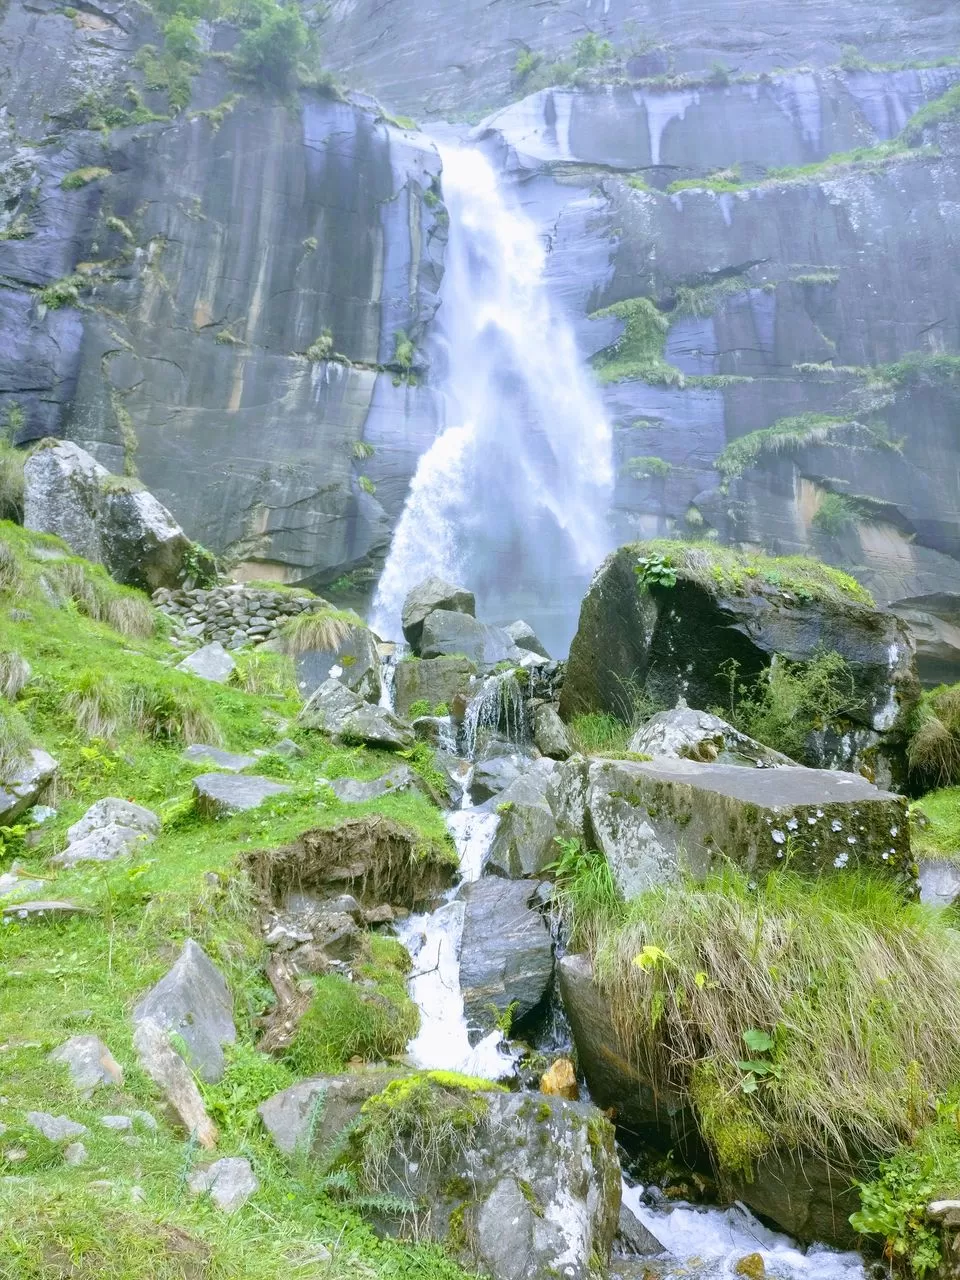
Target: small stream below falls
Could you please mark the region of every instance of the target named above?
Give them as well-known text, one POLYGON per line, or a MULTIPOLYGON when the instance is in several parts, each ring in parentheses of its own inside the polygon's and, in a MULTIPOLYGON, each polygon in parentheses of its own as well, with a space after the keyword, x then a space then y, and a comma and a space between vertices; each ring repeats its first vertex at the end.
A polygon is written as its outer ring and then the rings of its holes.
MULTIPOLYGON (((414 962, 408 988, 421 1013, 420 1031, 408 1047, 409 1061, 418 1068, 451 1070, 491 1080, 514 1079, 521 1054, 507 1043, 501 1032, 494 1030, 472 1045, 460 981, 460 956, 465 907, 458 895, 461 885, 480 879, 500 819, 493 805, 474 807, 466 798, 463 807, 447 812, 446 820, 459 854, 460 880, 433 911, 411 916, 395 927, 414 962)), ((623 1178, 623 1200, 640 1223, 664 1246, 662 1258, 613 1256, 610 1266, 611 1280, 678 1280, 682 1277, 734 1277, 737 1262, 747 1254, 760 1254, 768 1276, 787 1280, 864 1280, 866 1274, 861 1256, 815 1245, 805 1250, 786 1236, 764 1226, 744 1206, 716 1207, 674 1202, 647 1203, 643 1187, 623 1178)), ((589 1097, 581 1083, 581 1097, 589 1097)))

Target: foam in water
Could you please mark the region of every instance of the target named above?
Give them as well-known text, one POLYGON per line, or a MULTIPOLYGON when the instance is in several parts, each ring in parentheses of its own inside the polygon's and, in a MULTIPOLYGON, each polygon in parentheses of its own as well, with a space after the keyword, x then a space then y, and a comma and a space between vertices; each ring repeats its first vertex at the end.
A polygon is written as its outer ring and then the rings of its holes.
POLYGON ((708 1208, 679 1203, 667 1210, 651 1209, 642 1202, 643 1187, 632 1186, 624 1179, 622 1185, 623 1202, 664 1247, 677 1263, 665 1272, 658 1266, 658 1274, 688 1277, 694 1269, 699 1274, 733 1279, 737 1262, 747 1254, 758 1253, 762 1256, 767 1274, 785 1280, 864 1280, 863 1260, 856 1253, 843 1253, 815 1244, 805 1251, 788 1237, 765 1227, 744 1207, 708 1208))
POLYGON ((606 517, 613 488, 612 435, 596 385, 580 361, 571 325, 548 294, 544 281, 545 248, 531 219, 510 204, 488 159, 477 149, 443 149, 443 194, 451 220, 438 322, 441 332, 433 362, 444 398, 446 428, 420 459, 377 591, 371 625, 382 635, 398 635, 401 604, 409 589, 431 573, 466 583, 477 595, 480 615, 503 620, 524 615, 552 651, 564 652, 576 625, 576 608, 590 575, 611 545, 606 517))
MULTIPOLYGON (((409 982, 409 991, 420 1011, 420 1031, 407 1047, 407 1056, 416 1067, 457 1071, 472 1076, 496 1080, 513 1073, 516 1059, 504 1048, 502 1033, 495 1030, 471 1047, 459 976, 461 943, 465 905, 455 898, 431 913, 412 916, 397 927, 398 937, 411 954, 414 975, 409 982)), ((467 883, 479 878, 498 824, 497 814, 464 809, 448 815, 448 823, 459 851, 461 878, 467 883)))

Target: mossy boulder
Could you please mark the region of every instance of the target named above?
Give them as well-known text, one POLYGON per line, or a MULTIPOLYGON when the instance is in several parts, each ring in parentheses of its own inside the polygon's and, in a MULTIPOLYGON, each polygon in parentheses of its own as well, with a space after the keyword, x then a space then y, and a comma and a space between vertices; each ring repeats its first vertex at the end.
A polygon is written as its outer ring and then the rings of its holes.
POLYGON ((426 703, 432 709, 438 706, 452 706, 457 699, 466 695, 475 681, 478 669, 476 663, 466 658, 451 656, 423 660, 411 659, 402 661, 396 666, 394 690, 397 715, 407 717, 415 703, 426 703))
POLYGON ((909 892, 915 888, 906 800, 897 795, 879 790, 860 775, 795 766, 761 769, 664 757, 649 762, 576 758, 559 766, 549 791, 561 832, 579 838, 587 848, 598 848, 606 857, 619 890, 626 899, 689 874, 700 879, 730 859, 754 874, 789 864, 794 870, 835 873, 848 867, 862 867, 901 878, 909 892))
POLYGON ((557 1276, 586 1280, 607 1263, 617 1226, 620 1203, 620 1168, 614 1145, 614 1127, 594 1106, 561 1099, 504 1092, 494 1085, 443 1071, 406 1075, 364 1103, 333 1167, 362 1194, 409 1202, 410 1212, 384 1216, 384 1229, 402 1231, 411 1219, 465 1264, 497 1280, 515 1280, 520 1259, 525 1280, 553 1280, 557 1276))
POLYGON ((736 663, 737 680, 748 681, 767 669, 775 657, 809 664, 819 653, 837 652, 846 660, 855 686, 857 707, 848 714, 854 730, 863 730, 854 747, 873 746, 896 753, 919 693, 912 646, 904 623, 874 606, 866 590, 846 575, 810 560, 742 554, 723 547, 663 542, 627 544, 611 554, 597 571, 582 604, 578 629, 572 643, 561 698, 561 715, 566 720, 583 713, 604 712, 629 720, 638 697, 669 708, 682 696, 692 708, 706 709, 729 704, 731 663, 736 663))

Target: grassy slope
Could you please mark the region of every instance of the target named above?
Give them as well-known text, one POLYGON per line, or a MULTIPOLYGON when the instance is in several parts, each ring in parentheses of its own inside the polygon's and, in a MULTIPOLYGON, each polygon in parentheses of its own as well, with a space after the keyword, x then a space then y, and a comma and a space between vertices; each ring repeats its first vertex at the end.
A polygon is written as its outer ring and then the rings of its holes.
POLYGON ((306 758, 290 762, 267 756, 256 768, 290 782, 293 793, 246 815, 215 823, 199 822, 189 804, 191 778, 205 769, 181 761, 182 745, 122 731, 113 742, 90 742, 74 728, 67 701, 86 670, 112 679, 122 698, 138 682, 157 683, 174 698, 185 689, 217 724, 228 749, 250 749, 276 742, 297 704, 182 678, 170 670, 178 656, 162 637, 131 639, 45 598, 39 577, 51 568, 30 558, 34 539, 13 526, 0 525, 0 540, 15 548, 16 581, 0 594, 0 652, 17 651, 29 660, 34 675, 17 702, 35 740, 61 761, 56 818, 39 830, 40 842, 30 850, 9 838, 0 871, 16 856, 28 870, 49 879, 49 896, 72 898, 93 908, 92 916, 57 925, 6 926, 0 932, 0 1122, 16 1128, 29 1108, 67 1114, 89 1126, 87 1164, 67 1169, 32 1131, 26 1139, 28 1161, 9 1167, 17 1181, 0 1181, 0 1277, 108 1277, 114 1280, 276 1277, 419 1277, 442 1280, 463 1274, 436 1250, 379 1242, 355 1215, 323 1196, 306 1169, 290 1171, 276 1158, 259 1129, 255 1104, 294 1079, 288 1068, 253 1051, 253 1018, 263 1010, 270 994, 260 969, 262 950, 252 895, 239 863, 246 850, 280 844, 307 828, 374 810, 416 826, 426 842, 447 840, 440 814, 419 794, 399 795, 347 810, 316 782, 317 775, 375 777, 396 761, 384 753, 335 749, 319 735, 303 735, 306 758), (99 1117, 141 1107, 160 1115, 155 1093, 132 1056, 129 1011, 136 998, 165 971, 185 937, 194 936, 224 970, 236 997, 240 1044, 226 1079, 206 1093, 223 1135, 219 1154, 245 1154, 253 1161, 261 1182, 261 1193, 229 1220, 184 1188, 200 1154, 162 1125, 133 1144, 99 1126, 99 1117), (131 857, 57 873, 46 858, 65 844, 65 830, 97 797, 119 795, 151 807, 165 819, 159 839, 131 857), (70 1035, 98 1033, 126 1070, 122 1094, 99 1093, 89 1105, 77 1099, 62 1068, 47 1062, 47 1053, 70 1035), (110 1180, 113 1190, 90 1189, 101 1178, 110 1180), (334 1252, 333 1262, 325 1265, 321 1246, 334 1252))

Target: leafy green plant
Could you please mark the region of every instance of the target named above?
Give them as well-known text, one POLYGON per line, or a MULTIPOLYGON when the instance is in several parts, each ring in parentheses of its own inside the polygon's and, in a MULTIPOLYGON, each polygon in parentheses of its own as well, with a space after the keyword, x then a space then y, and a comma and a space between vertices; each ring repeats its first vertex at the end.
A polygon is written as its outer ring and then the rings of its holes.
POLYGON ((62 178, 60 185, 63 190, 75 190, 112 175, 108 168, 93 166, 88 166, 71 171, 62 178))
POLYGON ((670 589, 677 584, 677 573, 669 558, 657 553, 653 553, 647 556, 640 557, 634 570, 637 576, 640 589, 648 589, 652 586, 670 589))
POLYGON ((835 537, 845 532, 855 524, 859 514, 859 509, 856 504, 844 495, 827 491, 822 497, 812 519, 812 526, 825 535, 835 537))
POLYGON ((281 91, 288 89, 294 78, 299 60, 306 52, 310 43, 309 32, 298 9, 284 8, 277 5, 263 19, 258 26, 244 33, 236 54, 236 66, 242 74, 266 83, 281 91))
POLYGON ((614 304, 595 313, 593 318, 615 317, 626 322, 625 332, 614 344, 593 359, 600 382, 607 383, 632 378, 665 385, 683 385, 683 376, 680 371, 665 362, 663 354, 669 321, 649 298, 637 297, 614 304))
POLYGON ((312 362, 318 362, 329 359, 333 352, 334 341, 332 332, 329 328, 325 328, 305 352, 306 358, 312 362))
POLYGON ((624 471, 636 479, 664 478, 670 474, 673 469, 672 464, 658 456, 638 456, 629 458, 624 464, 624 471))
POLYGON ((431 706, 427 699, 417 699, 408 707, 408 714, 409 718, 414 719, 420 717, 431 715, 431 706))
POLYGON ((553 875, 555 882, 554 905, 569 928, 570 948, 594 950, 604 932, 622 918, 624 905, 605 856, 596 850, 585 850, 578 839, 557 837, 555 841, 561 855, 543 870, 553 875))
POLYGON ((543 62, 543 54, 527 49, 521 49, 517 54, 513 70, 515 80, 520 83, 526 80, 543 62))
POLYGON ((83 276, 75 274, 50 283, 39 291, 40 301, 50 310, 56 310, 69 306, 75 306, 79 304, 81 292, 89 286, 89 281, 83 276))
POLYGON ((235 666, 230 678, 230 683, 246 692, 268 697, 298 698, 298 693, 294 666, 288 654, 271 652, 261 647, 246 651, 240 650, 234 654, 235 666))

